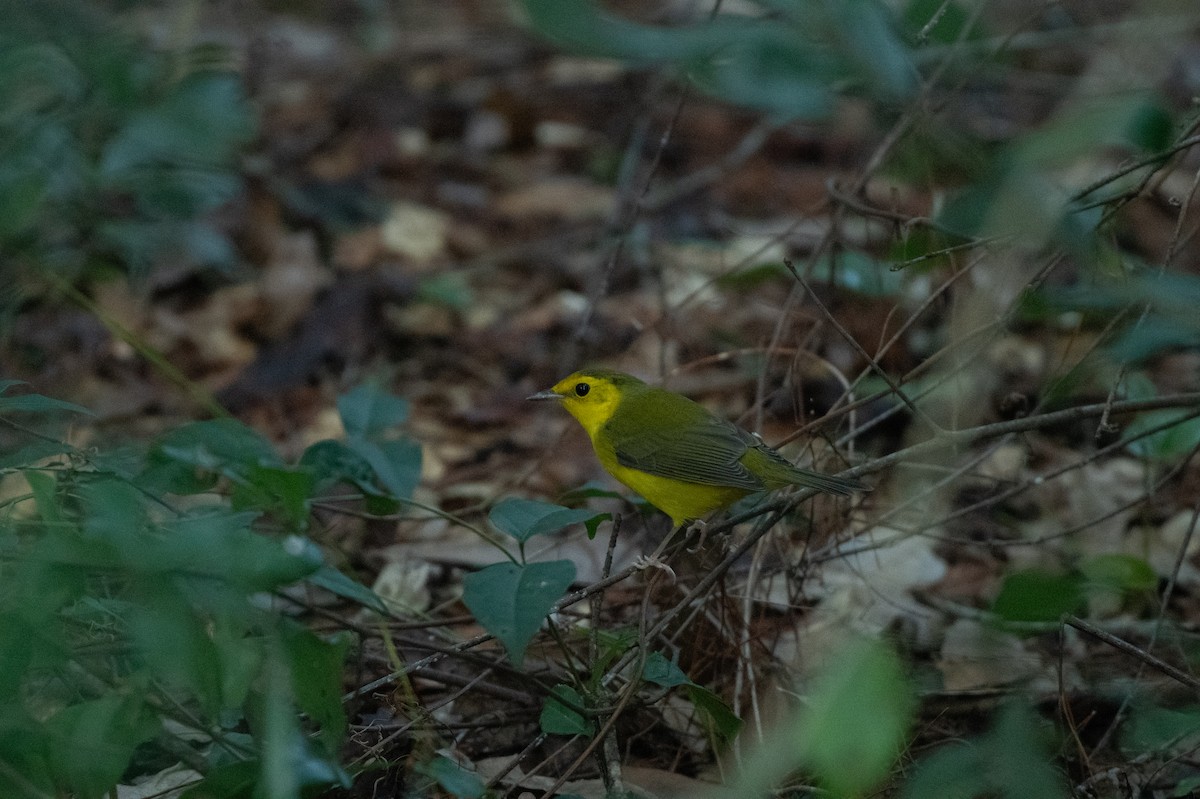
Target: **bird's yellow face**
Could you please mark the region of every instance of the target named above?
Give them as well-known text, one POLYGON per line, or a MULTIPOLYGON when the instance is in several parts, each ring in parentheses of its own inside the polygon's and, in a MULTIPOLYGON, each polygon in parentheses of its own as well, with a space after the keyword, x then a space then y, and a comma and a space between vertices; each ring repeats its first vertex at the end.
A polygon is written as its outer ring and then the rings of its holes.
POLYGON ((572 414, 592 437, 615 412, 621 400, 621 389, 611 380, 602 376, 585 372, 577 372, 560 381, 551 388, 534 395, 529 399, 552 399, 559 400, 567 411, 572 414))

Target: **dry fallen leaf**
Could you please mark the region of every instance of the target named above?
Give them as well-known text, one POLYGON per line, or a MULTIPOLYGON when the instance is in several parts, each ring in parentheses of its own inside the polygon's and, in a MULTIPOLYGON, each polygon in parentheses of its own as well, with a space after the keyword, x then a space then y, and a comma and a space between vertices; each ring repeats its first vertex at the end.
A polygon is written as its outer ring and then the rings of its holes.
POLYGON ((493 209, 500 215, 518 222, 534 218, 548 218, 572 221, 603 220, 611 214, 615 199, 614 191, 610 188, 602 186, 575 177, 556 177, 509 191, 497 198, 493 209))
POLYGON ((436 209, 401 200, 392 204, 382 225, 382 244, 387 251, 405 258, 415 267, 426 268, 445 252, 451 220, 448 215, 436 209))

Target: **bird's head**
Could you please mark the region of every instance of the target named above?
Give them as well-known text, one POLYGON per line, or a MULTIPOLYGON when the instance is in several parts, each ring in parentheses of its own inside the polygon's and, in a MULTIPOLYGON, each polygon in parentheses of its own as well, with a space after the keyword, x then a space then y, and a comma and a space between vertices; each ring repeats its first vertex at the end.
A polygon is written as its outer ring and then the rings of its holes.
POLYGON ((588 369, 576 372, 561 380, 551 388, 530 396, 530 400, 559 400, 565 409, 575 417, 591 436, 616 412, 623 396, 645 385, 642 381, 630 375, 606 369, 588 369))

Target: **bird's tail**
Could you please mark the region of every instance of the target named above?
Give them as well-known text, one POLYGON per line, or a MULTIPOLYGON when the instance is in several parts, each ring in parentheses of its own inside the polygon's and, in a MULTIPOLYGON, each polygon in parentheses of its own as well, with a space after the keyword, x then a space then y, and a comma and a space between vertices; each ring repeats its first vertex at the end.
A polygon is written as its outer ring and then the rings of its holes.
POLYGON ((799 486, 814 488, 821 491, 842 496, 847 496, 859 491, 864 491, 870 489, 867 485, 855 479, 830 476, 792 466, 789 472, 790 482, 799 486))

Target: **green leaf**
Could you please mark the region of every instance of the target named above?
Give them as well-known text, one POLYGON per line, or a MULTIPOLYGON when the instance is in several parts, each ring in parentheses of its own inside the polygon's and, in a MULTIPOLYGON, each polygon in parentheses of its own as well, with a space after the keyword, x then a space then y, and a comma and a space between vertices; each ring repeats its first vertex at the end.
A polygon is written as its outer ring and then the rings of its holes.
POLYGON ((325 564, 307 578, 310 583, 370 609, 384 615, 389 613, 386 603, 374 592, 368 587, 346 575, 329 564, 325 564))
POLYGON ((419 300, 459 311, 467 310, 475 300, 470 284, 462 272, 442 272, 422 278, 418 286, 419 300))
POLYGON ((487 788, 479 776, 446 757, 438 756, 427 762, 415 765, 417 771, 433 779, 448 793, 461 799, 478 799, 484 796, 487 788))
POLYGON ((187 424, 168 432, 158 439, 147 460, 147 467, 140 479, 144 487, 182 493, 195 493, 212 489, 214 475, 224 475, 238 482, 244 481, 248 471, 255 467, 269 466, 282 467, 283 463, 269 442, 249 427, 233 419, 219 419, 187 424))
POLYGON ((1192 776, 1181 779, 1175 787, 1171 795, 1172 799, 1190 799, 1200 793, 1200 776, 1192 776))
POLYGON ((586 499, 593 498, 601 498, 623 500, 624 496, 619 492, 608 488, 603 484, 596 481, 589 481, 582 485, 565 492, 559 496, 559 503, 565 505, 579 503, 586 499))
POLYGON ((486 630, 501 641, 514 665, 521 665, 526 649, 552 607, 574 580, 576 572, 574 564, 569 559, 526 564, 498 563, 464 577, 463 601, 486 630))
POLYGON ((409 416, 409 403, 404 399, 393 395, 370 383, 360 385, 338 398, 337 405, 343 424, 349 437, 361 437, 368 438, 403 423, 409 416))
POLYGON ((710 690, 690 682, 685 689, 694 706, 709 720, 715 733, 726 743, 730 742, 735 739, 743 726, 743 722, 721 698, 710 690))
POLYGON ((0 762, 26 782, 24 790, 14 790, 17 780, 7 779, 5 787, 11 789, 12 799, 43 799, 59 796, 60 786, 55 786, 55 776, 51 765, 55 757, 53 750, 61 747, 61 742, 54 740, 45 725, 28 716, 19 703, 5 706, 5 712, 0 714, 0 762))
POLYGON ((561 684, 553 686, 540 714, 539 723, 542 732, 550 734, 593 736, 595 732, 594 726, 576 708, 586 707, 584 699, 571 685, 561 684))
MULTIPOLYGON (((17 700, 23 683, 26 671, 34 657, 34 644, 39 631, 33 628, 17 613, 0 612, 0 708, 4 708, 17 700)), ((4 711, 0 709, 0 720, 4 717, 4 711)))
POLYGON ((107 477, 103 477, 80 485, 77 489, 84 507, 83 529, 86 535, 112 542, 128 555, 140 549, 148 520, 143 503, 144 497, 135 487, 123 481, 107 477))
POLYGON ((43 463, 46 459, 56 455, 65 454, 74 452, 74 447, 64 442, 37 439, 22 447, 0 453, 0 469, 7 469, 31 466, 35 464, 43 463))
POLYGON ((1200 417, 1177 411, 1163 410, 1140 413, 1126 430, 1126 436, 1138 436, 1144 431, 1167 425, 1162 429, 1131 441, 1127 448, 1134 454, 1158 462, 1173 462, 1189 454, 1200 442, 1200 417))
POLYGON ((952 2, 947 4, 942 0, 912 0, 905 8, 903 17, 911 35, 915 36, 938 14, 937 22, 927 33, 930 41, 944 45, 952 44, 966 33, 968 41, 981 38, 980 27, 977 23, 967 32, 967 27, 971 20, 971 16, 963 7, 961 3, 952 2))
POLYGON ((689 79, 705 92, 774 116, 780 121, 801 118, 817 119, 828 116, 832 109, 834 96, 830 85, 847 66, 829 57, 829 53, 802 41, 794 29, 748 30, 743 22, 722 17, 697 32, 720 48, 685 60, 682 64, 689 79))
MULTIPOLYGON (((1113 359, 1134 363, 1143 362, 1160 353, 1170 350, 1195 348, 1200 345, 1200 326, 1191 319, 1182 319, 1174 315, 1166 315, 1160 310, 1151 310, 1147 316, 1123 332, 1107 350, 1113 359)), ((1170 411, 1159 411, 1159 415, 1169 417, 1170 411)))
POLYGON ((1065 614, 1077 612, 1084 602, 1079 577, 1072 575, 1061 575, 1038 570, 1027 570, 1011 573, 1006 577, 993 604, 993 612, 1006 621, 1019 622, 1056 622, 1065 614))
POLYGON ((127 123, 109 142, 101 158, 100 169, 103 177, 114 182, 128 177, 133 170, 164 165, 220 165, 230 160, 241 143, 249 140, 255 129, 239 78, 231 73, 206 72, 192 75, 175 85, 159 103, 132 116, 127 123))
POLYGON ((587 509, 571 509, 558 505, 534 500, 510 498, 497 503, 489 513, 489 521, 500 531, 523 543, 533 536, 553 533, 571 525, 581 522, 589 522, 607 514, 599 514, 587 509))
POLYGON ((828 8, 829 17, 844 43, 845 51, 869 86, 879 95, 889 99, 898 100, 910 96, 917 86, 919 76, 899 36, 886 6, 873 0, 845 0, 828 8))
POLYGON ((1047 741, 1039 728, 1040 722, 1029 710, 1014 702, 1003 708, 993 729, 979 740, 946 746, 918 763, 902 793, 903 799, 926 799, 930 797, 949 799, 973 799, 979 796, 995 796, 1004 799, 1065 799, 1070 795, 1063 785, 1062 775, 1047 759, 1047 741))
POLYGON ((647 656, 643 670, 643 679, 663 687, 672 687, 683 685, 694 684, 676 663, 668 659, 661 652, 652 652, 647 656))
MULTIPOLYGON (((12 413, 37 413, 66 412, 77 413, 92 416, 92 412, 82 406, 37 394, 26 394, 17 396, 0 396, 0 416, 12 413)), ((0 394, 13 385, 20 381, 7 381, 7 385, 0 385, 0 394)))
POLYGON ((896 297, 903 292, 906 280, 905 272, 893 270, 887 265, 869 256, 854 251, 838 252, 835 256, 823 256, 813 264, 813 279, 843 288, 868 297, 896 297))
POLYGON ((315 490, 325 490, 340 482, 349 483, 370 494, 381 494, 380 489, 375 484, 375 472, 364 458, 342 442, 333 440, 323 440, 310 445, 301 456, 299 464, 313 473, 316 482, 315 490))
POLYGON ((409 499, 420 480, 422 460, 422 450, 420 445, 408 439, 375 441, 353 437, 348 442, 351 449, 370 465, 381 483, 396 499, 409 499))
MULTIPOLYGON (((261 753, 261 773, 256 795, 276 799, 300 799, 302 789, 310 787, 350 786, 350 779, 343 769, 320 747, 315 746, 301 728, 297 711, 291 700, 295 694, 306 690, 292 682, 296 664, 292 663, 287 644, 271 648, 263 675, 264 690, 261 705, 262 732, 258 739, 261 753)), ((340 678, 340 667, 320 678, 322 682, 340 678)), ((319 656, 318 669, 330 665, 328 652, 319 656)), ((323 695, 328 690, 324 686, 317 689, 317 696, 323 695)), ((317 707, 324 706, 327 700, 317 698, 317 707)), ((310 650, 307 645, 301 645, 301 652, 310 650)))
POLYGON ((159 679, 168 684, 180 688, 197 697, 206 712, 214 716, 223 708, 222 681, 219 655, 204 619, 200 618, 173 587, 163 586, 161 590, 146 595, 143 603, 130 609, 127 617, 131 633, 144 661, 159 679))
POLYGON ((1179 708, 1170 708, 1142 702, 1134 707, 1129 724, 1122 727, 1122 744, 1129 751, 1136 754, 1175 752, 1184 752, 1194 749, 1200 742, 1200 705, 1192 704, 1179 708))
POLYGON ((347 724, 346 714, 342 701, 342 678, 343 666, 350 642, 346 635, 338 635, 327 640, 320 638, 309 630, 294 623, 284 623, 282 627, 282 641, 290 670, 295 700, 300 710, 320 727, 319 739, 329 757, 336 758, 347 724))
POLYGON ((61 784, 70 788, 82 799, 100 799, 114 787, 127 767, 137 746, 155 735, 161 724, 148 711, 140 697, 119 695, 112 692, 97 699, 71 705, 53 716, 46 724, 51 741, 52 766, 61 784))
POLYGON ((190 787, 180 795, 179 799, 213 799, 217 797, 224 799, 251 799, 261 771, 261 761, 250 759, 218 764, 209 770, 201 782, 190 787))
POLYGON ((316 481, 314 475, 306 470, 287 467, 251 465, 245 472, 245 482, 236 484, 231 494, 231 503, 235 510, 251 508, 275 514, 289 530, 304 530, 307 526, 310 500, 314 490, 316 481))
POLYGON ((240 708, 245 703, 261 673, 264 660, 264 649, 262 637, 252 634, 249 625, 250 619, 243 604, 239 610, 216 618, 210 627, 211 637, 218 665, 217 672, 220 678, 219 693, 225 708, 240 708))
POLYGON ((38 470, 28 470, 22 473, 30 486, 38 509, 39 514, 44 522, 53 525, 61 524, 65 521, 57 495, 57 480, 55 476, 38 470))
POLYGON ((1144 559, 1129 555, 1117 554, 1104 554, 1088 559, 1081 564, 1080 569, 1087 582, 1088 586, 1114 590, 1124 593, 1137 593, 1153 591, 1158 586, 1158 578, 1153 569, 1144 559))
POLYGON ((220 508, 196 508, 190 516, 174 520, 166 527, 173 535, 154 537, 146 541, 136 559, 132 559, 128 567, 149 572, 173 572, 200 581, 194 588, 201 591, 215 582, 233 587, 243 593, 274 590, 306 577, 316 571, 323 563, 322 551, 310 541, 299 536, 290 536, 278 540, 256 533, 249 528, 257 513, 233 513, 220 508))
POLYGON ((914 697, 898 657, 882 642, 866 639, 856 639, 832 657, 816 681, 796 726, 804 731, 801 747, 804 762, 834 794, 852 796, 863 795, 883 780, 902 750, 914 707, 914 697))
POLYGON ((301 786, 300 767, 305 755, 303 735, 291 703, 290 670, 281 654, 274 653, 268 659, 264 672, 265 684, 262 702, 261 769, 259 791, 271 799, 299 799, 301 786))
POLYGON ((597 534, 600 525, 606 521, 611 521, 613 517, 611 513, 600 513, 585 521, 585 529, 589 540, 594 540, 597 534))

